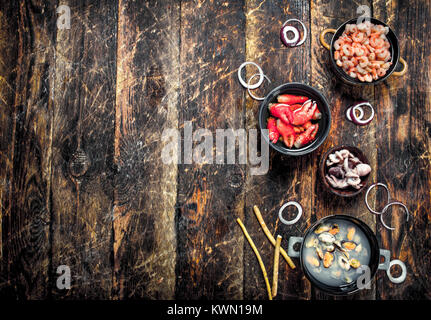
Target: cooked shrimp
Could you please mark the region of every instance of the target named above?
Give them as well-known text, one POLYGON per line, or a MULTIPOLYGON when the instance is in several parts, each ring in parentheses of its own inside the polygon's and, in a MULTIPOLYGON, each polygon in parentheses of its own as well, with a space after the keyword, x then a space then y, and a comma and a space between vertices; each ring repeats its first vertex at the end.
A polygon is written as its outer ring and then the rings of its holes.
POLYGON ((389 32, 389 28, 381 25, 373 25, 370 21, 366 21, 360 24, 347 24, 343 33, 334 43, 334 59, 337 65, 341 68, 352 78, 356 78, 360 81, 366 82, 370 82, 384 76, 391 65, 390 44, 386 36, 389 32))
POLYGON ((369 61, 367 57, 363 56, 361 57, 360 57, 358 61, 359 61, 359 66, 363 68, 365 68, 369 65, 369 61))
POLYGON ((370 46, 376 48, 382 48, 384 44, 384 40, 382 38, 378 37, 371 37, 370 40, 370 46))
POLYGON ((363 32, 359 32, 352 34, 352 40, 355 42, 362 43, 360 42, 364 41, 364 39, 365 37, 363 32))
POLYGON ((343 53, 347 56, 353 56, 354 52, 352 47, 348 44, 344 44, 342 47, 343 53))

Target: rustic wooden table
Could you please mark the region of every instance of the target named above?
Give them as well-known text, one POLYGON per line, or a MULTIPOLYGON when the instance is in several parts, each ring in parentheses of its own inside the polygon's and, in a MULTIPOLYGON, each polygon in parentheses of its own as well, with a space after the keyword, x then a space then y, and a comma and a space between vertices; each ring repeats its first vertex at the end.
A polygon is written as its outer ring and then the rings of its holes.
MULTIPOLYGON (((299 235, 316 220, 329 214, 348 213, 365 221, 376 233, 381 247, 391 250, 392 258, 406 261, 408 278, 403 284, 392 285, 383 271, 378 272, 371 288, 349 298, 378 299, 410 299, 431 298, 430 274, 431 260, 430 196, 431 184, 430 22, 431 2, 426 0, 362 1, 311 0, 307 1, 129 1, 19 0, 0 2, 0 151, 1 251, 0 296, 13 298, 96 299, 144 298, 155 299, 266 299, 266 289, 257 261, 235 220, 240 216, 254 240, 271 274, 273 249, 262 232, 252 211, 253 205, 258 204, 271 232, 283 235, 283 247, 290 235, 299 235), (193 129, 257 128, 258 101, 250 99, 237 80, 236 70, 243 61, 256 61, 272 81, 265 91, 285 82, 303 82, 320 90, 330 102, 333 117, 330 135, 324 144, 310 155, 294 158, 281 155, 271 150, 269 173, 259 176, 250 175, 249 164, 201 165, 195 164, 165 165, 161 160, 161 135, 165 128, 183 128, 184 121, 193 121, 193 129), (408 73, 402 77, 393 76, 378 86, 354 88, 340 83, 329 66, 329 54, 319 43, 318 36, 323 29, 336 27, 356 14, 357 5, 368 4, 374 17, 389 23, 399 38, 401 55, 409 63, 408 73), (393 232, 386 231, 366 209, 363 194, 352 199, 343 199, 325 192, 317 174, 318 163, 323 152, 337 144, 352 144, 362 149, 373 166, 371 182, 386 182, 395 198, 407 204, 414 219, 406 225, 401 214, 394 214, 391 222, 397 229, 393 232), (301 19, 310 31, 303 47, 285 48, 279 40, 280 26, 288 17, 301 19), (359 98, 370 100, 378 113, 367 127, 358 127, 346 121, 343 115, 347 106, 359 98), (299 200, 305 212, 297 225, 290 227, 280 224, 277 217, 278 208, 289 199, 299 200), (59 265, 70 266, 72 280, 70 289, 60 290, 56 285, 59 265), (57 29, 57 7, 61 4, 69 5, 71 15, 70 29, 57 29)), ((300 268, 293 270, 281 259, 278 299, 325 299, 330 297, 311 287, 300 268)), ((377 206, 382 206, 384 195, 379 193, 372 197, 377 206)))

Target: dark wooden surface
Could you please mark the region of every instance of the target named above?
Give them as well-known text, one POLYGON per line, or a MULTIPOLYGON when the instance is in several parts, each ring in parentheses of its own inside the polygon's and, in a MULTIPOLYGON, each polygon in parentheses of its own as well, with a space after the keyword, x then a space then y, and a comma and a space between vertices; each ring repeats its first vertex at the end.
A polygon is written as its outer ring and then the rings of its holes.
MULTIPOLYGON (((379 271, 371 289, 353 295, 348 299, 430 299, 431 237, 431 123, 431 47, 430 0, 392 1, 371 0, 362 2, 326 0, 294 1, 88 1, 69 0, 59 1, 21 1, 0 2, 0 297, 27 299, 120 299, 133 298, 156 299, 266 299, 266 289, 257 261, 235 220, 240 216, 254 240, 271 275, 273 249, 262 232, 252 211, 253 205, 258 205, 270 230, 283 236, 282 246, 286 248, 288 236, 299 235, 318 218, 335 213, 347 213, 362 219, 376 232, 381 247, 391 250, 392 259, 404 260, 408 270, 407 281, 398 285, 390 284, 384 272, 379 271), (272 81, 263 91, 290 81, 304 82, 320 90, 330 101, 333 118, 330 136, 318 150, 304 157, 292 158, 270 151, 270 168, 266 175, 252 176, 247 164, 195 164, 165 165, 161 160, 163 128, 184 128, 185 121, 193 121, 193 129, 256 129, 259 103, 248 96, 236 79, 236 70, 243 61, 256 61, 272 81), (338 81, 329 67, 329 53, 319 44, 318 37, 323 28, 334 28, 355 15, 359 4, 369 5, 374 17, 389 23, 400 40, 400 52, 410 66, 404 77, 392 77, 376 87, 353 88, 338 81), (357 145, 367 155, 374 169, 370 181, 387 183, 395 198, 407 204, 414 219, 405 225, 401 215, 395 214, 391 222, 397 229, 393 232, 386 231, 365 208, 363 195, 346 200, 325 192, 316 172, 320 158, 327 148, 341 143, 357 145), (301 18, 310 32, 304 46, 287 49, 279 40, 280 26, 288 18, 301 18), (352 102, 360 98, 371 100, 378 115, 368 127, 357 127, 343 119, 344 110, 352 102), (291 199, 299 200, 305 213, 297 225, 289 227, 279 223, 277 216, 279 206, 291 199), (73 280, 69 290, 59 290, 56 285, 58 265, 69 265, 73 280), (57 29, 57 7, 64 4, 71 8, 71 29, 57 29)), ((311 286, 299 268, 292 270, 281 260, 278 299, 333 299, 311 286)), ((377 206, 383 206, 383 193, 372 197, 377 206)))

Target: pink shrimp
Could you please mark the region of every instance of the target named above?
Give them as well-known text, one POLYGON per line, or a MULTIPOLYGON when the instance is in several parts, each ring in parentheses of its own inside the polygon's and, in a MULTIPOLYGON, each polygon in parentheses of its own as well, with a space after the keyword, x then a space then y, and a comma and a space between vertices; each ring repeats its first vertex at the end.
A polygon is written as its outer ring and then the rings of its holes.
POLYGON ((352 37, 351 35, 353 41, 355 42, 362 43, 360 42, 364 41, 364 33, 362 32, 358 32, 353 34, 352 33, 352 37))
POLYGON ((387 70, 386 70, 382 68, 380 68, 377 72, 377 73, 379 77, 383 77, 386 73, 387 70))
POLYGON ((358 61, 359 61, 359 65, 361 68, 365 68, 369 65, 369 61, 367 57, 363 56, 364 57, 360 57, 358 61))
POLYGON ((378 37, 371 37, 370 42, 370 46, 376 48, 382 48, 384 45, 384 40, 382 38, 378 37))
POLYGON ((344 44, 342 47, 342 49, 343 53, 347 56, 352 56, 354 53, 353 48, 348 44, 344 44))

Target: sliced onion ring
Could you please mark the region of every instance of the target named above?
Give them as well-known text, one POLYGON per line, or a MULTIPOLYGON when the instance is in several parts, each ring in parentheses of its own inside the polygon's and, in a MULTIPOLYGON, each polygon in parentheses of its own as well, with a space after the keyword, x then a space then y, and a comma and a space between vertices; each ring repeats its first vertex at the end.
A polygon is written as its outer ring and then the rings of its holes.
POLYGON ((294 46, 299 46, 303 44, 306 41, 307 37, 307 30, 303 22, 297 19, 293 18, 285 21, 282 26, 283 27, 288 23, 291 21, 295 21, 302 25, 303 31, 303 38, 294 46))
POLYGON ((356 124, 357 125, 362 125, 360 126, 366 125, 370 123, 374 117, 375 114, 374 109, 370 103, 368 102, 363 102, 355 105, 351 106, 350 112, 350 116, 352 120, 352 122, 356 124), (367 106, 370 108, 371 112, 371 114, 369 118, 363 121, 361 116, 360 118, 356 116, 356 110, 362 109, 363 106, 367 106))
POLYGON ((404 282, 406 278, 407 274, 407 270, 406 266, 403 261, 396 259, 391 261, 390 262, 388 269, 386 271, 388 277, 391 282, 397 284, 404 282), (391 269, 393 265, 398 265, 401 267, 402 271, 400 276, 395 278, 393 277, 391 273, 391 269))
POLYGON ((264 80, 264 75, 263 71, 260 66, 253 62, 244 62, 238 69, 238 78, 242 86, 248 89, 255 89, 259 87, 263 82, 264 80), (256 66, 258 70, 259 79, 257 83, 252 85, 246 83, 241 76, 241 72, 244 67, 249 64, 252 65, 256 66))
POLYGON ((303 210, 301 205, 298 202, 294 201, 289 201, 280 208, 279 213, 279 218, 281 222, 287 225, 291 225, 297 223, 300 218, 302 214, 303 210), (292 220, 289 221, 284 219, 282 215, 284 209, 289 206, 294 206, 298 209, 298 213, 296 217, 292 220))
POLYGON ((381 183, 373 183, 367 190, 365 196, 365 202, 367 207, 369 211, 373 213, 373 214, 380 215, 382 214, 383 210, 380 212, 373 210, 369 204, 368 199, 369 194, 372 189, 378 186, 379 186, 383 187, 386 191, 387 195, 387 203, 389 203, 391 199, 389 190, 387 186, 385 184, 381 183))
POLYGON ((406 206, 402 203, 398 201, 392 201, 394 202, 390 202, 383 208, 382 213, 380 216, 380 220, 384 227, 387 229, 392 231, 396 229, 394 228, 389 226, 384 222, 383 217, 384 215, 387 211, 390 206, 394 205, 398 205, 402 207, 405 210, 406 214, 406 221, 408 221, 410 215, 408 210, 406 206))
MULTIPOLYGON (((364 111, 360 106, 356 109, 359 111, 359 116, 357 116, 358 119, 362 119, 364 115, 364 111)), ((350 121, 352 121, 352 119, 350 115, 350 114, 352 107, 349 107, 346 111, 346 118, 350 121)))
POLYGON ((281 41, 282 41, 284 45, 293 47, 297 45, 299 38, 300 37, 298 29, 294 27, 290 26, 283 26, 281 29, 280 33, 281 41), (295 36, 291 39, 288 38, 287 34, 288 32, 292 32, 294 35, 295 36))
MULTIPOLYGON (((261 98, 262 97, 257 97, 252 94, 250 88, 247 88, 247 90, 249 94, 252 98, 256 100, 261 101, 265 99, 265 97, 261 98)), ((252 79, 257 76, 261 74, 256 73, 258 74, 256 74, 252 75, 249 79, 247 84, 249 85, 252 79)), ((263 75, 263 76, 270 84, 271 82, 268 77, 264 74, 263 75)))

